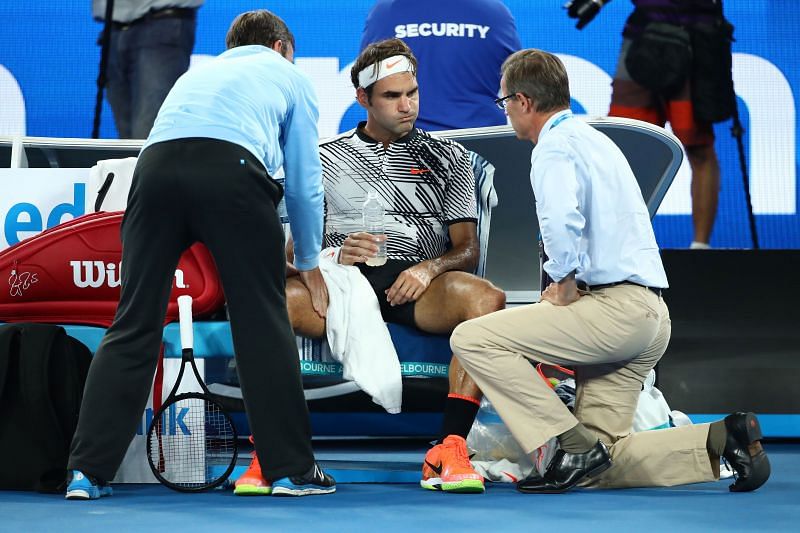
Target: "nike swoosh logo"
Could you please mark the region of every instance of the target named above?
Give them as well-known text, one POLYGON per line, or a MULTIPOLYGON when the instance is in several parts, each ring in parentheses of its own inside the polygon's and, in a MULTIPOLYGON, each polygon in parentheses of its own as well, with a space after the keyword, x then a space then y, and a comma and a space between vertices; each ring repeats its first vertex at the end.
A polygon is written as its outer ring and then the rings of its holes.
POLYGON ((430 172, 430 170, 429 169, 411 168, 409 172, 413 175, 418 175, 430 172))
POLYGON ((442 469, 442 467, 441 462, 437 467, 426 460, 425 462, 437 475, 441 475, 442 469))
POLYGON ((514 483, 518 482, 518 479, 513 475, 507 472, 503 471, 500 473, 504 474, 514 483))
POLYGON ((389 69, 391 69, 402 61, 402 59, 398 59, 392 63, 387 63, 386 66, 389 69))

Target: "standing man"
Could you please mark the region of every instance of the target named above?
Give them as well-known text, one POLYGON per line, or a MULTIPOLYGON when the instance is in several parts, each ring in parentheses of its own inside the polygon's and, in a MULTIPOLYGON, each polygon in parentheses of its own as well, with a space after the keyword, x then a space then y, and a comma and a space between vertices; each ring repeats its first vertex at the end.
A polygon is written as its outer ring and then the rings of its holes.
POLYGON ((327 292, 317 264, 321 245, 323 197, 318 149, 317 100, 309 79, 293 64, 294 40, 284 21, 267 10, 243 12, 234 21, 226 37, 227 52, 180 78, 166 100, 139 158, 122 227, 123 263, 121 296, 115 318, 98 349, 89 371, 80 417, 68 465, 71 472, 67 499, 93 499, 112 493, 106 482, 114 477, 143 412, 156 366, 173 275, 181 253, 194 242, 203 241, 215 258, 228 304, 235 352, 247 414, 273 494, 300 495, 334 492, 336 483, 319 468, 313 457, 309 419, 301 382, 297 350, 286 308, 284 234, 275 209, 284 191, 271 177, 282 164, 285 170, 287 207, 297 245, 294 262, 316 312, 323 316, 327 308, 327 292))
MULTIPOLYGON (((123 139, 146 139, 149 134, 161 105, 177 79, 188 70, 195 39, 196 13, 204 0, 113 0, 112 24, 107 72, 107 98, 113 112, 119 137, 123 139)), ((92 9, 95 20, 104 21, 106 9, 106 0, 92 0, 92 9)))
POLYGON ((561 493, 589 480, 599 487, 667 486, 719 479, 719 456, 725 457, 739 475, 731 491, 753 491, 767 481, 771 468, 760 443, 761 435, 758 421, 753 413, 735 413, 718 422, 631 434, 633 418, 643 380, 665 352, 671 332, 669 313, 661 293, 667 281, 644 201, 637 182, 622 152, 609 138, 571 115, 567 73, 559 58, 546 52, 532 49, 516 52, 503 64, 501 85, 504 96, 496 101, 504 107, 518 138, 533 141, 531 180, 543 242, 549 260, 543 266, 554 281, 542 293, 540 303, 497 312, 457 326, 450 340, 454 353, 497 410, 525 452, 532 452, 554 436, 561 446, 543 476, 535 474, 517 484, 519 491, 530 493, 561 493), (530 360, 576 367, 577 392, 574 416, 535 371, 530 360))
MULTIPOLYGON (((400 39, 390 39, 369 45, 358 57, 350 72, 358 103, 367 110, 368 118, 354 129, 320 143, 326 203, 325 222, 325 246, 339 247, 338 263, 357 266, 374 289, 384 320, 436 334, 449 334, 458 323, 505 308, 505 294, 492 283, 473 274, 479 256, 475 180, 467 151, 458 143, 433 136, 415 127, 420 93, 416 78, 417 61, 408 46, 400 39), (369 191, 376 191, 386 210, 386 236, 374 236, 363 231, 362 207, 369 191), (385 241, 388 260, 382 267, 366 266, 367 259, 375 256, 381 241, 385 241)), ((480 405, 481 392, 454 358, 449 369, 449 390, 439 439, 426 456, 421 481, 423 488, 451 492, 484 492, 483 479, 470 464, 465 441, 480 405)), ((292 324, 298 334, 316 338, 325 335, 326 320, 314 311, 312 295, 298 277, 287 280, 287 301, 292 324)), ((259 471, 257 459, 237 482, 237 493, 255 494, 266 482, 259 471)))
MULTIPOLYGON (((627 20, 623 32, 623 39, 616 70, 612 84, 612 97, 609 115, 636 119, 663 126, 669 121, 673 131, 684 146, 692 172, 691 189, 693 232, 692 249, 708 249, 717 211, 720 186, 720 169, 714 145, 715 139, 712 123, 696 119, 692 96, 693 76, 711 75, 706 72, 693 69, 690 61, 685 66, 685 72, 676 73, 684 76, 685 80, 674 94, 662 94, 634 80, 626 67, 626 58, 634 40, 641 36, 647 24, 658 23, 681 28, 691 28, 698 24, 714 27, 722 17, 721 0, 631 0, 635 8, 627 20)), ((574 0, 568 4, 569 16, 580 19, 577 26, 580 30, 588 24, 608 0, 574 0)), ((660 58, 662 68, 667 69, 667 58, 660 58)), ((719 94, 720 100, 727 95, 719 94)))
POLYGON ((420 65, 417 75, 422 91, 420 97, 420 114, 415 126, 430 131, 480 127, 506 124, 505 116, 490 102, 498 95, 501 63, 512 53, 521 48, 514 18, 506 5, 500 0, 378 0, 367 17, 360 47, 363 51, 369 44, 392 37, 403 39, 412 50, 420 65))

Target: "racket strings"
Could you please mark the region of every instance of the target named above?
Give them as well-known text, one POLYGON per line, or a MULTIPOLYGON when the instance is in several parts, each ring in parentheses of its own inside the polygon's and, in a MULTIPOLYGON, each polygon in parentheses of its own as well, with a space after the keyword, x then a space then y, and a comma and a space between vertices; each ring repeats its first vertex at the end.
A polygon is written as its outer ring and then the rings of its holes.
POLYGON ((234 459, 236 444, 235 432, 230 420, 219 405, 207 399, 194 397, 190 398, 177 397, 177 401, 171 402, 163 407, 159 419, 153 421, 152 430, 149 436, 149 460, 163 482, 187 489, 199 489, 213 485, 227 474, 227 469, 234 459))

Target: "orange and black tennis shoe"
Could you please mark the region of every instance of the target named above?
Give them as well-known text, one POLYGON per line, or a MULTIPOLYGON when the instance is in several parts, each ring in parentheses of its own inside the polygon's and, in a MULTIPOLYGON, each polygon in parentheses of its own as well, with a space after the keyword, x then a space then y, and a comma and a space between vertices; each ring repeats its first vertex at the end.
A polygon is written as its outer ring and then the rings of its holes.
MULTIPOLYGON (((249 467, 235 482, 234 494, 240 496, 247 496, 270 495, 272 491, 272 487, 271 483, 264 479, 255 449, 251 452, 252 458, 249 467)), ((252 435, 249 442, 254 443, 252 435)))
POLYGON ((426 454, 422 470, 422 478, 419 484, 425 489, 457 493, 483 493, 485 489, 483 477, 475 471, 471 464, 468 454, 465 439, 457 435, 448 435, 443 442, 431 448, 426 454))

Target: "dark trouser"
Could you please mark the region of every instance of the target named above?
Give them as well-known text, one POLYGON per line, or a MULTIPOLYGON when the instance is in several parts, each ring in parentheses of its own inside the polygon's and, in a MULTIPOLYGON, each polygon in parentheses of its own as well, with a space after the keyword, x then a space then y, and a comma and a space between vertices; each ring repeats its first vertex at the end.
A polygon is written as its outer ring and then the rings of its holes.
POLYGON ((108 481, 114 477, 144 411, 156 367, 163 330, 163 322, 177 264, 181 253, 195 241, 203 241, 215 258, 227 300, 240 383, 263 474, 268 480, 305 473, 313 464, 310 425, 301 382, 298 353, 286 306, 284 236, 275 207, 283 192, 269 177, 262 166, 248 151, 236 145, 210 139, 185 139, 151 145, 139 156, 122 228, 122 291, 116 315, 97 351, 88 374, 78 426, 72 445, 69 467, 108 481))
POLYGON ((112 28, 107 73, 107 98, 113 112, 118 133, 120 138, 144 139, 148 136, 161 105, 178 78, 188 70, 195 39, 196 21, 194 17, 170 17, 143 19, 121 28, 116 25, 112 28))

